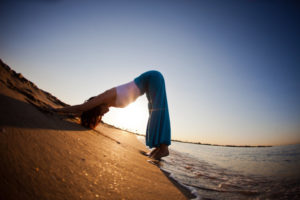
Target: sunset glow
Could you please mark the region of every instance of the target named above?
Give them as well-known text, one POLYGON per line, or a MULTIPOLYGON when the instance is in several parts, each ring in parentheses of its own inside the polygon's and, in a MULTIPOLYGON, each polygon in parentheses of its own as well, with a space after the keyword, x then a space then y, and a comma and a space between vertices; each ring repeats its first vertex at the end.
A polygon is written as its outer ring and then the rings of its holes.
POLYGON ((124 108, 110 108, 110 112, 109 112, 103 117, 103 121, 113 125, 120 128, 135 132, 142 134, 145 134, 148 117, 148 111, 147 100, 145 96, 143 96, 139 98, 133 103, 124 108))

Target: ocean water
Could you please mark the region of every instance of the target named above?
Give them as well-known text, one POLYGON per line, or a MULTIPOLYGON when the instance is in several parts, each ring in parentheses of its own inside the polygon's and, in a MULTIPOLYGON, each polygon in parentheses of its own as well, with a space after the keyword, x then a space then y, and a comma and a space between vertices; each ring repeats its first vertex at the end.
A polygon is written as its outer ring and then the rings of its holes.
MULTIPOLYGON (((161 165, 161 169, 170 173, 171 178, 190 189, 196 196, 195 199, 300 199, 300 145, 294 145, 267 147, 229 147, 201 145, 187 143, 173 142, 170 148, 170 156, 163 158, 161 165)), ((139 140, 145 140, 142 136, 139 140)))

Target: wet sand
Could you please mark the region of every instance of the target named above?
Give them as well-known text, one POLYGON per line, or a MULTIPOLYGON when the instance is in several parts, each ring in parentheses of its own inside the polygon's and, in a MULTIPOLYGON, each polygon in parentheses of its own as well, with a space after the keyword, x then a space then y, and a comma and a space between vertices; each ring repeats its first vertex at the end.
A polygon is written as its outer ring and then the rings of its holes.
POLYGON ((114 128, 105 124, 100 124, 96 130, 88 130, 79 125, 77 119, 64 118, 52 112, 50 108, 57 108, 66 105, 50 94, 40 89, 21 75, 10 69, 0 60, 0 157, 1 161, 0 170, 0 199, 187 199, 188 192, 172 182, 158 167, 147 162, 148 158, 142 155, 139 151, 146 151, 145 146, 139 142, 134 134, 114 128))

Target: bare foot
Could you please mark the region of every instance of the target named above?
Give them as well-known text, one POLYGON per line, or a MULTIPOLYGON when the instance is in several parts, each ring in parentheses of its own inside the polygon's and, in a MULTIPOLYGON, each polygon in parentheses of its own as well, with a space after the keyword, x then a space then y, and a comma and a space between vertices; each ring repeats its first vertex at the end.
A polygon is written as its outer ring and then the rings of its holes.
POLYGON ((145 155, 149 156, 147 157, 151 157, 160 149, 156 147, 155 149, 145 155))
POLYGON ((169 155, 169 153, 168 146, 164 144, 161 144, 159 148, 158 147, 158 151, 157 151, 150 157, 156 160, 159 160, 163 157, 165 157, 169 155))

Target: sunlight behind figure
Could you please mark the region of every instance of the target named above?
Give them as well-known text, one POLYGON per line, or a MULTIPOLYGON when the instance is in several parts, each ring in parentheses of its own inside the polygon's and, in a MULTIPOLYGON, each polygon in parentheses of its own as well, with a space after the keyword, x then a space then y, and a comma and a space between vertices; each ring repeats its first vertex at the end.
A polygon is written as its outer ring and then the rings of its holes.
POLYGON ((135 101, 135 102, 122 109, 118 108, 111 108, 109 114, 108 112, 105 116, 104 114, 103 120, 104 122, 129 131, 136 132, 140 134, 145 134, 147 123, 148 117, 147 100, 145 96, 143 96, 135 101))

